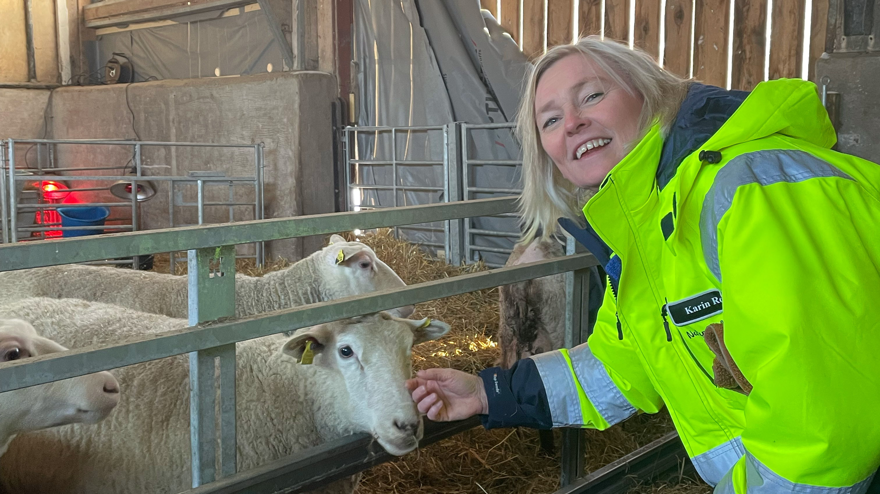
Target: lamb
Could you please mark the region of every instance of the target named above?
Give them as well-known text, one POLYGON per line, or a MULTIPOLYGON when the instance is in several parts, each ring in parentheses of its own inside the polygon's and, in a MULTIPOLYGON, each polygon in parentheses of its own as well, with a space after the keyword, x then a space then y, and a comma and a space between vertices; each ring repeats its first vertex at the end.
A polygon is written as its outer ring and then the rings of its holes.
MULTIPOLYGON (((450 328, 443 322, 413 321, 380 313, 298 330, 292 339, 276 336, 237 343, 237 469, 249 469, 351 433, 368 432, 389 452, 399 456, 415 449, 422 434, 422 421, 403 383, 411 374, 411 346, 444 335, 450 328), (308 341, 314 354, 314 365, 298 365, 308 341)), ((185 355, 125 367, 114 371, 126 391, 114 415, 86 433, 75 428, 67 427, 32 434, 13 442, 0 464, 0 489, 23 494, 53 492, 86 493, 175 493, 191 487, 190 460, 188 361, 185 355)), ((94 302, 37 298, 13 302, 0 308, 0 317, 19 317, 30 321, 43 333, 74 348, 186 327, 184 321, 94 302)), ((350 480, 332 485, 334 492, 352 492, 355 484, 350 480)))
MULTIPOLYGON (((377 257, 369 247, 359 242, 346 242, 340 235, 332 235, 330 245, 287 268, 258 278, 240 274, 236 275, 236 317, 240 317, 352 296, 373 291, 406 286, 396 273, 377 257)), ((188 278, 153 272, 125 270, 116 268, 80 265, 61 265, 27 270, 0 272, 0 300, 7 301, 31 297, 74 298, 112 304, 144 312, 186 319, 188 314, 188 278)), ((412 305, 395 309, 396 315, 406 317, 414 312, 412 305)))
MULTIPOLYGON (((99 372, 79 377, 15 390, 0 394, 0 458, 4 455, 13 439, 18 434, 74 423, 94 424, 106 418, 119 402, 119 384, 109 372, 99 372)), ((40 336, 30 324, 20 319, 1 319, 0 324, 0 363, 29 358, 67 350, 56 342, 40 336)))
MULTIPOLYGON (((500 366, 508 368, 520 359, 563 347, 565 334, 565 290, 564 275, 559 274, 499 287, 500 318, 498 336, 501 351, 500 366)), ((560 257, 564 255, 562 248, 556 241, 536 239, 527 244, 519 243, 515 245, 514 249, 505 266, 512 266, 560 257)))

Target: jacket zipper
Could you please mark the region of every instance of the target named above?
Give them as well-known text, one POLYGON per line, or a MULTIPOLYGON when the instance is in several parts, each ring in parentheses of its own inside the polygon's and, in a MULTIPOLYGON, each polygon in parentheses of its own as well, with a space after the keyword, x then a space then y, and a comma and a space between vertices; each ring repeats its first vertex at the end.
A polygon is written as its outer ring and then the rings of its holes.
POLYGON ((661 316, 663 320, 664 329, 666 333, 667 341, 670 342, 672 341, 672 337, 669 325, 667 318, 667 304, 663 304, 661 311, 661 316))

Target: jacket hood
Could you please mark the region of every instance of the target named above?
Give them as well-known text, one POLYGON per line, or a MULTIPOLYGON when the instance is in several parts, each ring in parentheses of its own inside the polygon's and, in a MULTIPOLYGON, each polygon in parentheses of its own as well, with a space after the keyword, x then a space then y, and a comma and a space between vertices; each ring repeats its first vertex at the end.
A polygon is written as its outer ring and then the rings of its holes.
POLYGON ((781 79, 759 83, 751 93, 732 91, 696 83, 692 85, 670 130, 664 141, 657 176, 658 185, 662 190, 676 173, 681 162, 695 150, 707 150, 720 151, 727 147, 776 134, 797 138, 821 147, 829 148, 836 143, 836 134, 818 96, 815 84, 799 79, 781 79))

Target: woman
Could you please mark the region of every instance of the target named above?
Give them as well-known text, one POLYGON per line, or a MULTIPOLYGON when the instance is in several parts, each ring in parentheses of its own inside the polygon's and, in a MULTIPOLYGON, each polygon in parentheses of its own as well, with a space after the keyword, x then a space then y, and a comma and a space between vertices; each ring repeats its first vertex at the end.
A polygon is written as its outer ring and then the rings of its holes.
POLYGON ((880 166, 830 150, 836 136, 812 84, 798 79, 761 82, 751 93, 730 91, 682 80, 662 70, 646 55, 619 44, 590 37, 573 45, 555 47, 537 62, 526 89, 517 122, 524 151, 524 189, 521 206, 527 239, 551 233, 557 217, 576 218, 580 191, 596 191, 583 208, 587 221, 613 253, 608 264, 609 286, 588 344, 526 358, 507 371, 492 367, 475 376, 448 369, 423 370, 407 384, 420 410, 433 420, 460 420, 479 413, 486 427, 530 426, 540 428, 572 426, 604 429, 640 411, 655 413, 665 404, 701 477, 719 492, 865 492, 880 462, 880 363, 880 242, 880 166))

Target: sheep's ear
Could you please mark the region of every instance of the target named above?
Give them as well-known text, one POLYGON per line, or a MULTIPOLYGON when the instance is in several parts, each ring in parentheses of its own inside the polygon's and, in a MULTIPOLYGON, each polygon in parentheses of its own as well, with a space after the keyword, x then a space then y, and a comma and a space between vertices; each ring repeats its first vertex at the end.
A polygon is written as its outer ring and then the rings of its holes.
POLYGON ((314 356, 319 355, 324 349, 329 341, 329 331, 322 325, 320 325, 297 332, 282 348, 282 352, 292 357, 302 364, 311 364, 314 356))
POLYGON ((363 245, 354 244, 339 247, 334 249, 335 256, 332 261, 336 265, 340 265, 348 267, 356 267, 367 270, 372 268, 374 263, 373 258, 369 250, 363 245))
POLYGON ((417 345, 421 343, 439 338, 447 333, 450 329, 449 325, 441 321, 432 320, 429 317, 418 321, 406 319, 404 321, 411 325, 414 338, 413 345, 417 345))
POLYGON ((329 243, 330 245, 338 243, 345 243, 346 241, 343 237, 337 234, 333 234, 330 238, 329 243))

